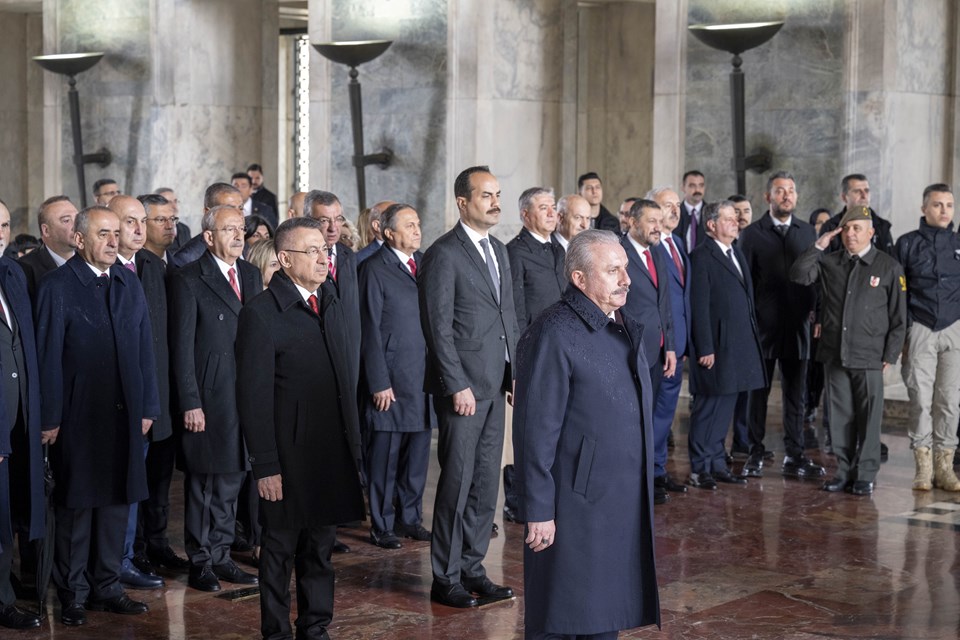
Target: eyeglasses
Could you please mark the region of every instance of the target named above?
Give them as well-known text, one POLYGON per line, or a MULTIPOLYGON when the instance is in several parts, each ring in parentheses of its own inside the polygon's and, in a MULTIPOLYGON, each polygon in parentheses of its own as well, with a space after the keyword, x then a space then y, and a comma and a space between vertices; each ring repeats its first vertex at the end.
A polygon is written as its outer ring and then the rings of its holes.
POLYGON ((174 226, 179 223, 180 219, 179 217, 166 217, 162 217, 148 218, 148 221, 159 225, 164 226, 168 223, 172 223, 174 226))
POLYGON ((288 252, 301 253, 306 255, 310 258, 316 260, 321 254, 326 255, 327 253, 327 247, 317 247, 309 247, 305 250, 287 249, 282 250, 288 252))
POLYGON ((112 197, 123 194, 121 190, 112 190, 110 191, 102 191, 98 194, 94 194, 99 197, 112 197))
POLYGON ((346 222, 346 218, 342 215, 335 218, 324 217, 316 218, 317 221, 322 225, 329 226, 332 222, 336 222, 338 225, 342 225, 346 222))
POLYGON ((216 230, 221 232, 226 233, 230 235, 235 235, 238 233, 242 234, 246 232, 246 226, 234 226, 230 225, 216 230))

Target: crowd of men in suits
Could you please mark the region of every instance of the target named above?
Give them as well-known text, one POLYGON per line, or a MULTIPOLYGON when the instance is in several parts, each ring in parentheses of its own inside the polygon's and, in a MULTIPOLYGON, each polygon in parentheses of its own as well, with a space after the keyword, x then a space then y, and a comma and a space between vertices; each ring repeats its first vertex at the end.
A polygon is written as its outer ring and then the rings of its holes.
MULTIPOLYGON (((780 370, 784 429, 783 475, 822 480, 826 469, 810 456, 805 426, 819 362, 825 394, 824 423, 838 467, 823 489, 870 495, 881 460, 882 370, 897 362, 906 338, 904 374, 916 418, 910 436, 918 468, 914 488, 960 490, 952 465, 960 413, 960 258, 950 187, 934 184, 923 192, 921 227, 894 244, 889 223, 871 209, 868 178, 854 173, 841 181, 842 211, 827 221, 797 217, 797 180, 786 171, 772 174, 764 191, 767 210, 755 220, 743 195, 707 204, 705 175, 695 170, 683 175, 682 194, 663 186, 623 201, 616 216, 603 206, 603 182, 595 172, 579 177, 578 192, 558 198, 549 187, 529 187, 518 198, 522 231, 506 245, 489 232, 501 219, 500 183, 486 166, 466 168, 453 185, 460 221, 421 254, 420 218, 413 206, 385 200, 365 213, 372 241, 357 253, 340 241, 346 219, 336 194, 318 190, 293 195, 282 225, 258 164, 206 188, 200 234, 180 224, 177 194, 167 187, 136 198, 122 194, 113 179, 94 183, 95 205, 79 211, 66 195, 48 198, 37 210, 42 246, 18 260, 0 259, 0 626, 37 627, 41 619, 16 607, 10 576, 15 538, 20 539, 22 577, 29 575, 29 542, 45 535, 41 446, 48 446, 55 482, 54 576, 64 625, 83 625, 88 610, 135 614, 148 610, 123 590, 162 587, 158 568, 187 574, 191 588, 217 592, 222 582, 260 586, 263 637, 291 637, 289 580, 296 570, 299 636, 323 637, 333 615, 333 564, 337 525, 365 519, 364 488, 371 516, 370 543, 398 550, 404 538, 431 542, 432 600, 456 608, 514 596, 512 588, 489 580, 483 562, 493 531, 509 405, 517 391, 516 431, 506 441, 518 459, 504 470, 505 520, 527 522, 529 637, 611 633, 616 621, 657 622, 655 580, 643 575, 644 607, 577 624, 555 599, 529 597, 549 575, 590 582, 576 558, 588 544, 557 545, 556 512, 585 508, 577 501, 623 482, 611 460, 641 460, 638 512, 594 499, 588 509, 621 518, 642 541, 637 558, 652 552, 649 508, 690 487, 711 490, 762 475, 772 456, 764 443, 773 370, 780 370), (690 476, 679 483, 666 470, 684 368, 693 398, 689 434, 690 476), (184 559, 168 541, 169 493, 175 466, 184 471, 184 559), (438 428, 439 477, 431 532, 423 526, 422 506, 433 426, 438 428), (264 272, 247 259, 250 220, 266 228, 277 264, 264 272), (260 577, 233 561, 239 514, 260 577), (615 355, 588 365, 569 339, 615 355), (615 428, 601 435, 581 417, 599 409, 615 428), (744 466, 735 474, 725 444, 730 429, 744 466), (546 423, 530 403, 567 411, 546 423), (619 412, 613 406, 631 377, 636 388, 619 412), (577 375, 611 384, 564 386, 577 375), (570 481, 572 494, 547 488, 570 481), (625 445, 640 428, 637 451, 625 445)), ((9 212, 0 204, 0 245, 9 241, 9 212)))

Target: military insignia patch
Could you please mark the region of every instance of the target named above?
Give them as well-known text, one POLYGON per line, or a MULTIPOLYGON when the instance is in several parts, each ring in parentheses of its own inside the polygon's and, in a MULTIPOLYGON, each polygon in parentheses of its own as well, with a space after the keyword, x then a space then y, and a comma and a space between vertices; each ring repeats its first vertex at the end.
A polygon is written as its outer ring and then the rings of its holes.
POLYGON ((871 276, 870 279, 870 286, 874 288, 878 286, 880 282, 880 278, 877 276, 871 276))
POLYGON ((901 291, 906 291, 907 289, 905 277, 906 276, 902 275, 900 276, 899 277, 899 282, 901 287, 901 291))

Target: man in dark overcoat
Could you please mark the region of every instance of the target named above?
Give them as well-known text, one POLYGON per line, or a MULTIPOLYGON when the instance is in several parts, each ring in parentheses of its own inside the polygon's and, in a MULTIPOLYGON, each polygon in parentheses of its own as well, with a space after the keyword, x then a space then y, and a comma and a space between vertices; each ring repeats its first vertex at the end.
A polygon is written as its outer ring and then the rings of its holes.
POLYGON ((183 419, 181 450, 185 472, 185 548, 191 564, 189 586, 205 591, 218 591, 222 580, 242 584, 256 584, 256 577, 239 569, 230 556, 230 546, 234 539, 237 501, 248 464, 237 411, 236 380, 238 373, 234 350, 238 319, 243 305, 263 290, 261 273, 256 267, 240 259, 244 244, 244 220, 240 211, 230 206, 216 206, 205 213, 202 222, 203 233, 208 249, 199 259, 172 274, 169 285, 171 361, 176 396, 183 419))
POLYGON ((261 630, 264 639, 290 638, 290 578, 295 564, 298 611, 296 637, 327 639, 326 629, 332 622, 334 598, 334 571, 330 560, 338 523, 364 519, 364 504, 359 480, 360 440, 355 384, 348 377, 350 352, 341 301, 329 287, 321 287, 327 276, 327 257, 323 230, 319 222, 307 217, 285 220, 274 236, 281 269, 271 280, 268 290, 244 307, 240 317, 236 348, 238 367, 245 373, 237 378, 240 418, 261 500, 259 510, 262 529, 260 566, 261 630))
POLYGON ((561 301, 548 308, 525 332, 518 345, 516 398, 513 433, 521 517, 528 523, 524 550, 525 638, 616 638, 621 629, 660 623, 654 554, 652 396, 640 325, 621 312, 631 281, 627 271, 627 257, 614 233, 588 229, 575 237, 568 248, 565 267, 570 283, 561 301))
POLYGON ((417 265, 422 258, 419 248, 421 240, 419 216, 410 205, 393 204, 384 211, 380 219, 385 243, 360 268, 363 386, 363 418, 368 430, 366 466, 372 524, 370 537, 373 544, 390 549, 400 548, 399 535, 427 541, 431 535, 422 527, 422 501, 428 470, 431 433, 429 396, 423 392, 422 383, 425 370, 426 347, 419 321, 419 305, 416 278, 417 265), (397 514, 394 507, 395 499, 401 511, 397 514))
POLYGON ((542 187, 532 187, 522 193, 519 200, 520 214, 524 226, 517 236, 506 244, 513 277, 513 289, 518 325, 522 331, 546 308, 559 300, 565 286, 563 271, 564 251, 552 237, 558 222, 553 190, 542 187))
POLYGON ((472 593, 487 598, 513 598, 512 588, 495 584, 487 575, 482 562, 488 549, 499 490, 499 475, 504 435, 505 393, 512 390, 513 371, 511 365, 518 333, 510 267, 505 245, 487 232, 500 221, 500 184, 485 166, 467 168, 459 174, 453 187, 461 220, 426 251, 418 274, 421 322, 428 349, 424 391, 433 394, 439 429, 438 454, 441 470, 435 503, 431 547, 433 578, 431 598, 447 606, 470 607, 479 605, 472 593))
POLYGON ((691 470, 688 485, 715 491, 718 482, 743 485, 745 479, 731 474, 726 462, 725 438, 732 420, 738 393, 764 387, 766 380, 754 310, 752 278, 743 254, 733 243, 738 233, 737 216, 730 200, 708 205, 704 213, 705 227, 711 236, 691 253, 691 340, 690 390, 695 395, 690 421, 689 444, 691 470))
MULTIPOLYGON (((13 533, 18 533, 22 545, 45 536, 45 507, 41 443, 39 374, 32 312, 26 279, 20 266, 10 257, 0 257, 0 302, 4 310, 0 327, 0 444, 0 626, 15 629, 33 628, 40 625, 40 618, 18 608, 10 577, 13 558, 13 533)), ((0 200, 0 256, 6 247, 10 234, 10 215, 7 206, 0 200)))
POLYGON ((142 439, 160 412, 152 336, 143 290, 136 276, 116 264, 120 219, 106 207, 93 206, 77 214, 75 221, 77 252, 62 268, 50 273, 39 283, 36 315, 44 430, 58 430, 51 453, 55 478, 56 529, 53 577, 62 607, 61 621, 70 626, 85 624, 84 608, 129 614, 146 612, 147 605, 128 599, 119 581, 125 529, 130 505, 148 497, 142 439))
POLYGON ((785 453, 782 466, 782 474, 789 477, 819 479, 825 474, 824 468, 805 456, 803 429, 806 370, 810 356, 811 328, 816 302, 816 292, 814 286, 803 286, 789 281, 789 270, 793 263, 817 238, 812 226, 794 215, 798 197, 795 179, 789 172, 775 172, 768 180, 765 197, 769 205, 769 212, 745 228, 740 235, 737 246, 744 253, 754 286, 755 309, 765 367, 770 374, 767 385, 750 393, 747 418, 751 450, 742 472, 744 476, 761 477, 764 460, 767 411, 774 367, 779 366, 781 381, 783 437, 785 453))

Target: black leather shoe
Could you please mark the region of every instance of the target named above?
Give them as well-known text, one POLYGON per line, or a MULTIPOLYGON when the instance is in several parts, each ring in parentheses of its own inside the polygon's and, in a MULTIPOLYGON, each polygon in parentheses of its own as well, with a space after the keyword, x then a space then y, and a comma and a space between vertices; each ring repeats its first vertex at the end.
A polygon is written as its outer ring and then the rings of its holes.
POLYGON ((805 457, 799 457, 785 456, 783 460, 782 474, 785 476, 803 479, 817 479, 822 478, 825 474, 824 468, 805 457))
POLYGON ((431 532, 424 528, 421 524, 413 525, 408 525, 398 524, 396 527, 397 533, 404 537, 418 541, 430 541, 432 538, 431 532))
POLYGON ((78 603, 72 603, 62 608, 61 613, 61 623, 67 626, 80 626, 86 624, 86 612, 83 605, 78 603))
POLYGON ((750 454, 749 448, 743 447, 733 446, 730 452, 730 456, 735 460, 744 460, 748 458, 750 454))
POLYGON ((117 597, 100 600, 92 600, 87 602, 86 609, 93 611, 99 611, 129 615, 135 615, 145 613, 149 610, 147 604, 130 599, 127 595, 117 596, 117 597))
POLYGON ((672 429, 668 434, 667 444, 668 448, 672 449, 675 448, 675 440, 674 435, 672 429))
POLYGON ((221 580, 237 584, 254 585, 258 584, 258 576, 244 571, 239 568, 236 563, 231 560, 223 564, 213 565, 212 570, 213 574, 221 580))
POLYGON ((663 487, 654 486, 654 505, 660 505, 668 503, 669 498, 666 491, 663 487))
POLYGON ((835 477, 824 482, 821 489, 828 492, 839 492, 843 491, 851 484, 847 480, 835 477))
POLYGON ((747 484, 747 479, 743 477, 732 474, 729 470, 724 470, 722 471, 717 471, 711 472, 711 476, 716 482, 720 482, 730 484, 743 485, 747 484))
POLYGON ((135 554, 131 561, 136 568, 143 574, 149 576, 154 577, 158 575, 155 566, 150 561, 146 553, 142 552, 135 554))
POLYGON ((147 549, 146 556, 154 567, 161 567, 175 571, 185 571, 190 568, 190 564, 188 560, 177 555, 169 545, 161 549, 147 549))
POLYGON ((763 454, 758 453, 750 454, 741 471, 741 475, 744 477, 754 477, 758 478, 762 477, 762 469, 764 465, 764 458, 763 454))
POLYGON ((370 542, 376 546, 386 549, 394 550, 402 548, 402 544, 394 531, 385 531, 379 532, 372 529, 370 532, 370 542))
POLYGON ((491 535, 495 537, 498 536, 499 532, 499 527, 496 522, 492 522, 492 533, 491 535))
POLYGON ((517 523, 522 524, 522 522, 519 517, 517 510, 513 507, 506 505, 503 508, 503 518, 505 522, 517 523))
POLYGON ((461 584, 444 585, 434 582, 431 589, 431 600, 443 605, 456 608, 469 608, 478 606, 478 600, 465 590, 461 584))
POLYGON ((711 490, 717 490, 717 484, 709 472, 705 472, 703 473, 691 473, 687 480, 687 484, 696 488, 711 490))
POLYGON ((660 476, 654 478, 654 486, 655 488, 659 487, 664 489, 665 491, 679 493, 684 493, 688 490, 686 486, 675 481, 667 474, 660 476))
POLYGON ((122 562, 119 580, 124 587, 135 589, 141 589, 145 590, 162 588, 165 585, 163 579, 155 575, 151 576, 142 572, 129 560, 125 560, 122 562))
POLYGON ((333 553, 349 553, 351 550, 349 546, 343 543, 338 540, 336 540, 334 544, 332 549, 333 553))
POLYGON ((40 627, 40 618, 30 613, 24 612, 14 605, 10 605, 0 609, 0 626, 17 630, 22 630, 40 627))
POLYGON ((850 485, 847 490, 851 494, 859 496, 868 496, 872 494, 874 489, 874 483, 870 481, 865 481, 857 480, 850 485))
POLYGON ((514 595, 512 588, 495 584, 486 576, 481 576, 483 577, 470 579, 466 578, 462 579, 463 588, 467 591, 474 593, 483 598, 502 599, 512 598, 514 595))
POLYGON ((189 571, 188 585, 195 589, 206 592, 216 592, 221 590, 221 586, 217 577, 214 573, 210 565, 192 565, 189 571))
POLYGON ((236 537, 231 546, 231 551, 239 553, 246 553, 251 551, 253 547, 245 538, 236 537))
POLYGON ((888 447, 885 443, 881 442, 880 445, 880 459, 881 463, 887 462, 889 457, 889 451, 888 447))
POLYGON ((768 462, 771 462, 775 460, 775 455, 773 451, 771 450, 765 450, 763 454, 763 459, 768 462))

